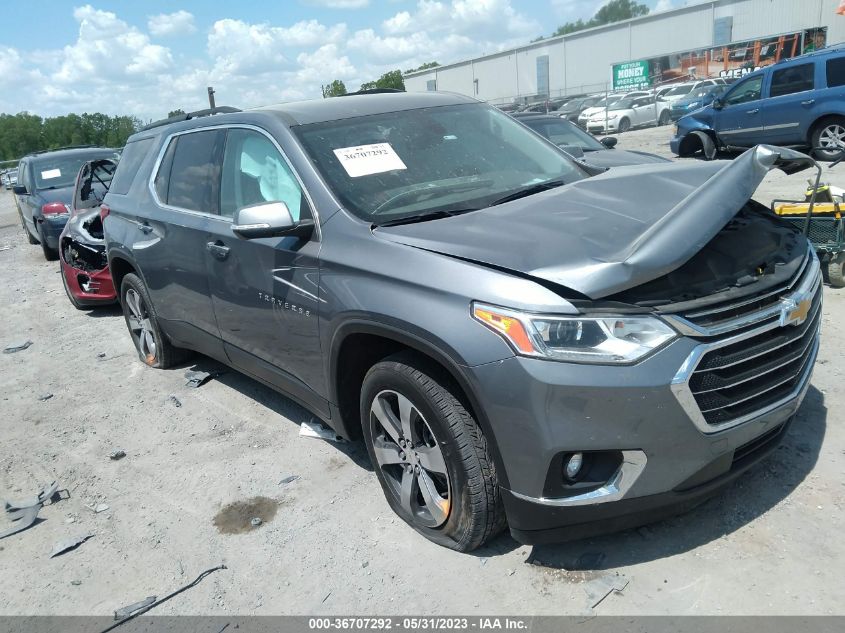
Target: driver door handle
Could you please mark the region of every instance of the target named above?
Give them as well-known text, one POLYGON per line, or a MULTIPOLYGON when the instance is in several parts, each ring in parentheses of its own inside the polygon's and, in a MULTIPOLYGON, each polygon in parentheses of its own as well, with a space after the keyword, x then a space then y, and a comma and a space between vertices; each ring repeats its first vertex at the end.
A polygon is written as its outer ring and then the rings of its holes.
POLYGON ((225 260, 229 254, 230 248, 226 246, 219 240, 215 242, 208 242, 207 247, 208 251, 217 259, 221 261, 225 260))
POLYGON ((759 112, 759 108, 754 108, 756 109, 753 109, 746 111, 746 114, 755 114, 759 112))
POLYGON ((809 100, 805 100, 801 102, 801 105, 811 105, 815 103, 815 99, 811 99, 809 100))
POLYGON ((148 223, 146 222, 142 222, 138 224, 138 229, 145 234, 150 234, 153 230, 152 226, 148 223))

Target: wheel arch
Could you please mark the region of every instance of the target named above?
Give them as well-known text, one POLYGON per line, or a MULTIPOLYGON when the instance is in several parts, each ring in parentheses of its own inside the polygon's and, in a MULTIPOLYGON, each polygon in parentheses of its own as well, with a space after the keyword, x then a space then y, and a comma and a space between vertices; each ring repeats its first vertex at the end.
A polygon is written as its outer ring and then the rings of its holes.
POLYGON ((818 115, 807 128, 807 143, 812 147, 813 136, 816 132, 826 121, 835 120, 840 120, 845 126, 845 115, 834 112, 826 112, 826 113, 818 115))
POLYGON ((127 274, 132 273, 140 276, 135 266, 131 263, 129 259, 122 254, 118 253, 109 257, 109 268, 115 290, 120 302, 121 290, 121 284, 123 279, 127 274))
POLYGON ((374 364, 387 357, 402 352, 411 353, 422 360, 457 391, 456 396, 475 418, 485 435, 495 463, 499 480, 503 486, 508 487, 507 476, 494 433, 484 410, 474 392, 460 362, 450 353, 431 341, 417 336, 395 326, 372 321, 356 320, 345 323, 334 332, 329 356, 328 381, 331 402, 335 403, 340 419, 333 425, 340 435, 350 438, 358 438, 361 434, 361 423, 359 407, 361 386, 366 373, 374 364))

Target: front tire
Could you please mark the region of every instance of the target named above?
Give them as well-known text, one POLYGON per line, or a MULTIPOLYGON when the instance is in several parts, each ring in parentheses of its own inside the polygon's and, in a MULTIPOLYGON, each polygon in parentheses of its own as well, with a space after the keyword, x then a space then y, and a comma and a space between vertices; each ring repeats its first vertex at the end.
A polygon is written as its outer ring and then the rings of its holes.
POLYGON ((623 118, 618 125, 618 133, 624 133, 630 130, 631 126, 630 120, 627 118, 623 118))
POLYGON ((668 111, 664 110, 659 116, 658 121, 658 126, 667 126, 670 121, 670 115, 668 111))
POLYGON ((827 270, 830 285, 835 288, 840 288, 845 287, 845 252, 841 252, 829 259, 827 270))
POLYGON ((185 359, 187 352, 172 345, 160 328, 155 311, 144 282, 135 273, 129 273, 121 280, 120 301, 127 327, 141 361, 151 367, 165 369, 174 366, 185 359))
POLYGON ((405 522, 431 541, 454 550, 468 552, 481 546, 505 527, 505 517, 494 464, 484 435, 477 423, 440 375, 437 368, 409 354, 398 354, 374 365, 363 379, 360 407, 364 439, 377 476, 390 506, 405 522))

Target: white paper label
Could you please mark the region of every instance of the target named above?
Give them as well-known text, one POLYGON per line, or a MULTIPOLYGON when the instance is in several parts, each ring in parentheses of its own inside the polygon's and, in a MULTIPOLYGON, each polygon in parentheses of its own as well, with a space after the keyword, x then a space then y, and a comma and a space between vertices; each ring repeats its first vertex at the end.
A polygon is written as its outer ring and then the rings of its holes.
POLYGON ((41 171, 41 179, 46 180, 61 177, 61 169, 50 169, 52 170, 41 171))
POLYGON ((361 146, 343 148, 333 150, 338 159, 350 177, 357 177, 395 170, 405 170, 406 166, 388 142, 361 146))

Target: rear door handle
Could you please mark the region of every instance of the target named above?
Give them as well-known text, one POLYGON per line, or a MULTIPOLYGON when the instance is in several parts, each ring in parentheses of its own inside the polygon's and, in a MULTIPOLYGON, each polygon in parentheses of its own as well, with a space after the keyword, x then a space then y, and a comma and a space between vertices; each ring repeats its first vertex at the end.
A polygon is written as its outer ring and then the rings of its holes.
POLYGON ((801 102, 801 105, 805 105, 806 106, 811 105, 815 103, 815 99, 809 99, 811 100, 806 100, 801 102))
POLYGON ((747 114, 755 114, 759 112, 759 108, 757 108, 750 110, 746 111, 747 114))
POLYGON ((208 242, 207 247, 208 251, 216 258, 221 261, 225 260, 229 254, 230 248, 226 246, 220 241, 214 242, 208 242))
POLYGON ((153 230, 153 229, 147 222, 143 222, 138 224, 138 229, 145 234, 150 234, 153 230))

